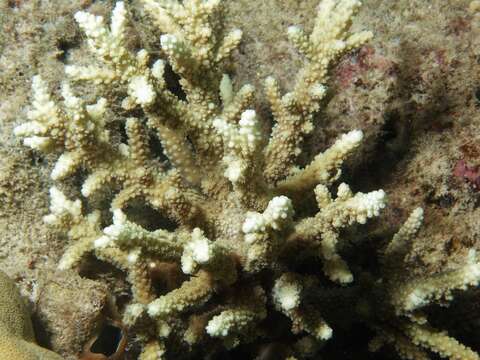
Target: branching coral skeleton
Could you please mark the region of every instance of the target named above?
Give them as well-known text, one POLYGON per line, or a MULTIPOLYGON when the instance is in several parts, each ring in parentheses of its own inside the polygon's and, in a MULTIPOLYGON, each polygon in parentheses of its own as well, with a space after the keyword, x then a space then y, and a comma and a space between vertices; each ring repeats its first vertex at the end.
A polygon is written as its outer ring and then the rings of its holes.
MULTIPOLYGON (((124 43, 129 14, 123 2, 116 2, 109 27, 102 17, 81 11, 74 16, 87 38, 88 45, 97 62, 90 66, 69 65, 64 69, 70 81, 62 85, 62 104, 54 101, 46 84, 39 75, 32 78, 33 100, 27 122, 15 127, 15 135, 22 137, 25 145, 42 152, 60 154, 51 174, 52 181, 61 181, 81 170, 88 175, 80 188, 85 200, 69 200, 57 186, 51 189, 51 214, 45 216, 45 221, 67 231, 71 242, 59 264, 60 269, 74 268, 88 252, 126 271, 132 286, 132 302, 125 310, 124 320, 144 347, 140 359, 178 358, 179 352, 213 354, 221 343, 228 349, 253 341, 270 340, 261 323, 274 311, 282 313, 293 323, 290 331, 303 337, 293 337, 288 349, 290 359, 311 357, 322 343, 335 335, 334 324, 327 324, 322 315, 322 309, 304 301, 310 294, 322 292, 322 280, 295 273, 282 260, 292 243, 304 244, 323 262, 323 271, 328 279, 344 286, 354 281, 353 274, 337 249, 342 229, 378 216, 387 201, 383 190, 354 194, 349 186, 341 183, 334 198, 329 189, 340 177, 342 164, 361 144, 364 135, 358 129, 342 135, 330 148, 319 154, 302 170, 294 165, 304 138, 314 127, 313 120, 326 93, 329 70, 342 55, 361 46, 373 36, 369 31, 351 32, 350 25, 361 4, 359 0, 322 0, 311 33, 307 34, 298 26, 288 27, 287 36, 306 60, 292 90, 283 94, 273 76, 265 79, 265 91, 275 122, 270 134, 263 133, 263 121, 253 109, 254 88, 247 84, 234 93, 232 81, 224 69, 243 36, 239 28, 225 33, 221 0, 140 0, 157 28, 165 59, 152 59, 145 49, 134 53, 124 43), (176 228, 150 231, 129 219, 124 209, 135 199, 140 199, 176 223, 176 228), (184 272, 184 281, 175 288, 156 289, 147 269, 153 264, 173 264, 184 272), (111 203, 112 221, 105 227, 100 208, 84 215, 81 203, 109 189, 116 191, 111 203), (76 82, 86 82, 106 93, 93 104, 88 104, 74 91, 76 82), (186 98, 182 99, 168 89, 163 75, 167 61, 178 76, 186 98), (295 213, 306 195, 316 200, 318 211, 314 216, 301 218, 295 213), (149 145, 152 133, 159 139, 168 162, 160 162, 149 145), (118 124, 125 130, 128 140, 124 143, 115 131, 118 124), (259 281, 266 272, 272 279, 270 286, 259 281), (120 108, 113 118, 108 113, 120 108)), ((452 290, 478 284, 480 277, 480 265, 472 252, 465 268, 433 278, 417 279, 394 285, 394 277, 383 279, 383 285, 372 285, 373 293, 382 293, 385 318, 367 319, 382 334, 371 344, 392 343, 404 359, 426 359, 424 347, 452 359, 478 359, 477 355, 445 334, 432 329, 417 314, 418 309, 432 301, 450 297, 452 290), (391 325, 389 316, 396 316, 395 326, 391 325)), ((423 212, 416 209, 385 250, 387 276, 398 264, 388 262, 391 257, 400 257, 420 226, 423 212)))

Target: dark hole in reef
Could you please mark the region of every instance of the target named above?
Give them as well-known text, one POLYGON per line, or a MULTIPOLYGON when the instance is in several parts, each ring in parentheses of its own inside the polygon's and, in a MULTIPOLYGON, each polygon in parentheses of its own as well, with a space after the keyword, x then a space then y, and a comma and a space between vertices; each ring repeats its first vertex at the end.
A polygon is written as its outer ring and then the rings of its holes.
MULTIPOLYGON (((127 117, 133 117, 139 119, 144 118, 145 114, 143 110, 139 107, 135 107, 131 109, 124 109, 121 107, 121 103, 120 103, 115 106, 119 106, 118 111, 127 117)), ((112 91, 112 96, 117 98, 119 99, 123 99, 125 98, 125 94, 121 91, 118 89, 114 89, 114 91, 112 91)))
POLYGON ((475 91, 476 106, 479 107, 480 107, 480 87, 478 87, 475 91))
POLYGON ((424 311, 427 315, 429 324, 436 329, 441 329, 447 331, 448 335, 454 338, 463 344, 478 352, 480 349, 480 339, 478 335, 480 332, 480 305, 478 301, 480 297, 480 288, 474 289, 471 288, 467 291, 455 291, 453 300, 449 304, 449 306, 442 306, 437 304, 433 304, 425 308, 424 311))
POLYGON ((434 192, 429 192, 426 197, 425 202, 429 204, 434 204, 442 208, 450 208, 455 203, 455 199, 452 195, 447 193, 447 194, 439 196, 435 196, 434 192))
POLYGON ((108 124, 108 130, 110 130, 112 134, 116 134, 118 137, 117 139, 122 143, 127 144, 128 142, 128 138, 124 123, 123 123, 119 121, 115 121, 108 124))
MULTIPOLYGON (((345 229, 340 237, 345 241, 343 248, 341 249, 342 257, 346 260, 347 264, 355 265, 355 267, 361 269, 361 272, 367 272, 371 274, 380 276, 380 268, 379 258, 376 254, 379 247, 382 244, 383 238, 374 236, 369 238, 361 237, 359 239, 358 234, 362 231, 368 231, 368 225, 361 230, 363 225, 356 225, 349 229, 345 229)), ((370 225, 376 220, 374 218, 373 220, 370 225)))
POLYGON ((226 351, 220 353, 213 357, 214 360, 241 360, 245 359, 266 360, 285 360, 287 357, 287 353, 285 343, 271 342, 266 344, 256 343, 245 345, 241 345, 229 351, 225 350, 226 351))
POLYGON ((64 62, 66 61, 67 53, 70 47, 71 49, 72 45, 70 42, 62 40, 59 40, 57 44, 57 48, 59 51, 56 57, 58 61, 64 62))
POLYGON ((165 154, 163 147, 160 140, 159 139, 156 135, 152 134, 153 135, 149 137, 149 145, 153 155, 163 163, 171 164, 168 158, 165 154))
POLYGON ((310 257, 303 258, 301 262, 294 263, 290 264, 296 273, 303 275, 316 275, 322 278, 324 275, 322 271, 318 271, 322 269, 322 261, 316 256, 308 256, 310 257))
POLYGON ((154 231, 158 229, 173 231, 177 228, 177 224, 169 219, 163 214, 159 211, 144 203, 144 201, 140 199, 136 199, 131 202, 124 210, 126 215, 129 220, 141 226, 149 231, 154 231))
POLYGON ((366 345, 374 336, 376 334, 365 325, 361 323, 355 323, 348 329, 335 328, 334 331, 335 335, 327 341, 322 351, 333 358, 341 357, 341 358, 346 360, 369 359, 396 359, 396 357, 385 357, 380 353, 371 353, 366 345))
POLYGON ((32 321, 34 329, 35 336, 37 341, 40 346, 47 348, 52 348, 50 337, 47 330, 48 326, 46 322, 46 320, 42 319, 40 315, 39 314, 34 312, 32 315, 32 321))
MULTIPOLYGON (((153 156, 163 163, 169 163, 169 159, 165 154, 162 144, 157 135, 153 132, 149 132, 148 137, 149 147, 153 156)), ((114 122, 109 125, 109 130, 114 134, 118 134, 118 140, 124 144, 128 144, 128 140, 129 140, 124 123, 118 122, 114 122)), ((132 116, 140 118, 144 115, 140 112, 136 113, 131 111, 128 116, 132 116)))
POLYGON ((186 142, 191 149, 194 154, 196 152, 194 144, 190 137, 187 134, 186 138, 186 142))
POLYGON ((20 1, 18 0, 8 0, 7 3, 8 7, 13 8, 19 8, 20 6, 20 1))
POLYGON ((409 124, 398 111, 394 110, 389 112, 384 115, 384 124, 381 130, 381 136, 377 145, 377 147, 382 148, 386 152, 385 156, 389 156, 393 159, 400 159, 408 149, 409 141, 409 124))
POLYGON ((30 161, 31 165, 35 166, 37 165, 41 165, 43 164, 45 159, 40 155, 32 151, 30 154, 30 161))
POLYGON ((122 330, 116 326, 110 325, 106 325, 101 331, 98 337, 92 345, 90 349, 92 353, 102 354, 106 356, 110 356, 114 354, 117 350, 121 340, 123 336, 122 330))
POLYGON ((399 111, 393 110, 384 115, 384 122, 375 146, 368 156, 366 161, 358 166, 352 169, 345 168, 341 180, 350 185, 353 189, 357 188, 363 191, 368 191, 383 187, 382 182, 388 180, 397 164, 404 158, 408 151, 412 136, 411 124, 405 120, 399 111))
POLYGON ((164 74, 164 76, 167 88, 169 90, 176 96, 181 100, 186 100, 186 94, 183 90, 180 83, 180 76, 175 73, 172 68, 170 64, 167 63, 165 67, 164 74))
POLYGON ((402 129, 399 126, 403 125, 401 115, 396 111, 392 111, 387 113, 386 113, 384 117, 385 121, 384 125, 382 129, 382 141, 387 142, 396 139, 402 133, 402 129))

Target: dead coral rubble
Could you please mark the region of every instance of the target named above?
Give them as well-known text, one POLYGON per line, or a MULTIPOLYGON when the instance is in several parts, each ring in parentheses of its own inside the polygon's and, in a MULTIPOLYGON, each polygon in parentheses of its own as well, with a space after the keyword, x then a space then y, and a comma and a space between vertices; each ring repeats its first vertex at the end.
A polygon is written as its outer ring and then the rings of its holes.
POLYGON ((132 301, 124 310, 124 322, 142 346, 140 360, 200 356, 205 358, 251 343, 274 343, 275 333, 265 325, 281 313, 291 327, 283 329, 284 354, 291 359, 310 358, 322 353, 322 345, 335 334, 334 312, 327 312, 333 302, 350 302, 350 318, 363 321, 379 334, 371 343, 372 350, 391 342, 404 359, 428 359, 428 349, 451 359, 479 359, 478 355, 444 333, 431 328, 419 309, 431 302, 451 299, 451 291, 479 284, 480 266, 473 249, 469 254, 465 267, 434 277, 415 279, 398 277, 403 258, 423 219, 422 209, 415 210, 384 251, 381 279, 363 273, 357 286, 348 263, 338 253, 342 230, 378 216, 387 203, 384 190, 354 193, 346 183, 339 184, 334 196, 331 189, 340 177, 343 161, 359 147, 364 135, 359 129, 343 135, 328 149, 318 155, 303 169, 295 165, 305 136, 314 128, 313 120, 325 96, 329 71, 342 55, 364 44, 372 35, 370 31, 350 32, 351 21, 361 4, 356 0, 322 0, 310 34, 293 25, 286 34, 306 60, 291 91, 283 93, 274 77, 265 79, 265 91, 275 123, 269 134, 264 133, 264 119, 260 119, 253 106, 254 88, 247 84, 236 91, 224 67, 242 38, 239 28, 226 33, 222 18, 222 3, 218 0, 141 0, 157 27, 165 59, 152 59, 145 49, 134 53, 126 47, 127 10, 123 2, 117 2, 108 28, 102 17, 81 11, 75 15, 98 62, 89 66, 67 65, 65 71, 70 80, 62 85, 63 104, 54 101, 46 84, 39 75, 33 78, 33 103, 26 122, 16 127, 15 134, 24 138, 24 144, 40 151, 60 154, 50 177, 58 182, 82 170, 87 175, 80 189, 84 199, 70 200, 57 186, 51 188, 51 212, 44 221, 66 231, 71 242, 59 264, 60 270, 77 266, 87 252, 124 270, 132 287, 132 301), (174 222, 175 226, 148 229, 135 222, 126 210, 139 200, 174 222), (76 82, 86 82, 105 95, 91 105, 74 93, 76 82), (314 258, 323 265, 323 274, 307 275, 294 271, 305 257, 314 258), (185 100, 169 90, 165 80, 167 63, 179 77, 185 100), (175 267, 184 274, 162 287, 150 275, 175 267), (115 193, 110 206, 112 220, 104 218, 105 209, 93 206, 106 189, 115 193), (160 141, 166 161, 161 161, 150 144, 153 133, 160 141), (342 285, 336 292, 327 287, 333 282, 342 285), (85 214, 86 202, 94 210, 85 214))

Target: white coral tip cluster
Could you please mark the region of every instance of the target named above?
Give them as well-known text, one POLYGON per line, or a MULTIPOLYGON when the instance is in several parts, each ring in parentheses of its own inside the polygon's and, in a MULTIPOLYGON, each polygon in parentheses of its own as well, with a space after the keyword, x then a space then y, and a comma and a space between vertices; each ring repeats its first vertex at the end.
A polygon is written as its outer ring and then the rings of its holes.
POLYGON ((296 25, 291 25, 293 26, 289 26, 287 30, 287 34, 290 36, 295 36, 295 37, 301 34, 302 33, 302 29, 298 26, 296 25))
POLYGON ((302 287, 300 283, 291 279, 284 275, 283 275, 278 279, 276 281, 272 293, 273 299, 276 305, 282 310, 286 312, 290 311, 296 308, 300 305, 302 287))
POLYGON ((467 262, 467 266, 465 272, 465 283, 469 285, 472 285, 477 286, 480 281, 480 262, 478 259, 477 254, 475 249, 470 249, 468 253, 467 262))
POLYGON ((256 234, 263 233, 269 229, 280 230, 284 225, 290 221, 294 211, 291 200, 285 196, 278 196, 271 199, 263 214, 255 212, 248 212, 245 220, 242 226, 242 230, 245 235, 245 241, 251 243, 257 238, 256 234))
POLYGON ((417 207, 419 208, 414 209, 410 217, 412 220, 412 222, 411 227, 417 229, 420 227, 423 222, 424 216, 424 212, 423 208, 417 207))
POLYGON ((51 173, 51 176, 52 180, 58 180, 63 178, 70 173, 75 166, 76 165, 75 160, 75 159, 71 153, 63 153, 58 159, 51 173))
POLYGON ((140 258, 141 254, 141 250, 140 249, 137 249, 130 251, 127 256, 127 261, 131 264, 135 264, 140 258))
POLYGON ((112 13, 111 22, 111 32, 113 36, 121 36, 122 33, 125 25, 126 15, 126 10, 123 1, 118 1, 115 6, 112 13))
POLYGON ((259 130, 259 126, 258 122, 256 118, 256 114, 255 110, 248 109, 241 114, 241 118, 239 122, 240 127, 239 130, 239 135, 242 137, 243 143, 251 152, 255 151, 256 147, 258 143, 261 139, 261 135, 259 130))
POLYGON ((106 248, 107 247, 112 243, 112 239, 106 235, 103 235, 94 241, 94 247, 98 249, 106 248))
POLYGON ((343 143, 348 144, 359 144, 363 139, 364 135, 362 131, 360 130, 353 130, 349 132, 343 135, 342 134, 341 140, 343 143))
POLYGON ((105 34, 105 30, 103 26, 103 16, 95 16, 87 12, 82 11, 78 11, 74 16, 75 19, 79 25, 85 32, 87 36, 95 38, 101 35, 105 34))
POLYGON ((285 196, 278 196, 271 199, 263 214, 255 212, 247 212, 245 220, 242 226, 242 230, 245 235, 244 240, 248 243, 253 243, 259 238, 262 233, 264 233, 270 229, 278 231, 282 229, 286 224, 290 222, 294 212, 291 200, 285 196))
POLYGON ((331 327, 326 324, 322 324, 318 330, 317 334, 318 338, 323 340, 327 340, 331 338, 333 334, 333 331, 331 327))
POLYGON ((220 316, 215 316, 207 325, 206 330, 209 335, 213 337, 224 337, 228 335, 229 328, 224 324, 225 320, 224 318, 219 315, 220 316))
POLYGON ((165 34, 160 36, 160 42, 162 47, 165 51, 174 52, 179 50, 179 42, 176 36, 171 34, 165 34))
POLYGON ((80 200, 70 201, 64 194, 64 193, 54 186, 50 188, 50 210, 51 214, 45 216, 43 219, 46 223, 54 223, 58 221, 63 215, 68 215, 75 219, 80 217, 82 212, 82 208, 80 200))
POLYGON ((34 121, 24 123, 15 127, 14 130, 14 135, 19 136, 23 136, 35 134, 40 134, 46 131, 46 130, 45 126, 44 126, 38 122, 34 121))
POLYGON ((213 125, 222 136, 227 147, 234 150, 248 154, 252 154, 256 149, 258 144, 261 139, 261 135, 258 122, 256 116, 256 111, 249 109, 242 112, 238 128, 231 124, 227 123, 224 119, 218 118, 213 121, 213 125))
POLYGON ((206 237, 201 229, 196 228, 192 231, 191 240, 185 246, 183 254, 181 260, 182 267, 182 271, 186 274, 192 274, 196 269, 198 264, 205 264, 211 261, 213 256, 214 250, 214 244, 206 237))
POLYGON ((163 77, 165 66, 165 62, 162 60, 160 59, 156 61, 155 62, 152 67, 152 74, 154 77, 158 79, 162 79, 163 77))
POLYGON ((195 228, 192 234, 192 242, 188 245, 190 245, 192 251, 193 259, 200 264, 208 262, 211 258, 212 252, 211 246, 209 240, 204 236, 200 229, 195 228))
POLYGON ((234 331, 238 331, 241 327, 247 324, 248 320, 250 320, 250 314, 246 312, 231 310, 225 310, 220 314, 212 318, 208 323, 206 327, 206 331, 210 336, 215 337, 226 337, 234 331))
POLYGON ((278 196, 271 199, 263 215, 267 224, 274 230, 279 230, 293 215, 293 206, 292 202, 288 197, 284 196, 278 196))
POLYGON ((257 237, 256 234, 265 232, 267 228, 266 220, 264 218, 262 214, 254 212, 248 212, 245 220, 242 226, 242 230, 245 235, 245 240, 248 244, 254 242, 257 237))
POLYGON ((378 216, 381 210, 385 207, 386 203, 386 193, 382 190, 378 190, 365 194, 358 194, 355 196, 355 200, 352 204, 352 209, 356 215, 356 221, 361 224, 366 223, 367 219, 378 216))
POLYGON ((150 105, 154 102, 156 97, 156 93, 152 85, 149 81, 146 76, 140 75, 142 76, 138 76, 132 77, 129 83, 128 89, 130 96, 134 99, 137 104, 144 106, 150 105))
POLYGON ((113 224, 104 228, 103 231, 104 235, 95 240, 94 247, 99 248, 104 248, 108 246, 117 239, 125 228, 125 225, 127 220, 126 216, 121 209, 115 209, 113 212, 113 224))
POLYGON ((162 299, 158 299, 148 305, 147 308, 148 315, 153 318, 154 318, 161 313, 161 306, 158 302, 162 299))
POLYGON ((32 137, 26 137, 23 141, 24 145, 36 150, 43 150, 47 148, 50 144, 50 139, 46 137, 34 136, 32 137))

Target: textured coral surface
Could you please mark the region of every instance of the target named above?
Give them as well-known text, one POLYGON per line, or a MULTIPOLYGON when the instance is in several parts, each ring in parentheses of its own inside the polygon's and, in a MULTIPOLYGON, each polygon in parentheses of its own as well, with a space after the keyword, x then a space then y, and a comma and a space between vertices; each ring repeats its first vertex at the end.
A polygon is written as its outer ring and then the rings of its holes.
POLYGON ((4 273, 0 271, 0 352, 2 356, 7 359, 30 360, 61 360, 60 356, 52 352, 38 346, 35 342, 35 336, 33 332, 33 328, 29 313, 13 281, 4 273))
MULTIPOLYGON (((326 95, 297 164, 304 166, 348 131, 362 129, 362 143, 344 164, 342 178, 333 182, 330 191, 348 197, 349 191, 338 184, 348 182, 353 190, 367 192, 382 188, 388 195, 388 203, 379 220, 364 226, 342 230, 340 254, 353 271, 353 285, 338 286, 331 281, 350 282, 350 276, 325 267, 325 248, 322 261, 302 252, 295 260, 296 245, 278 259, 274 251, 259 263, 248 261, 250 247, 234 233, 257 234, 258 215, 247 215, 247 210, 268 216, 267 203, 278 193, 261 200, 262 191, 244 199, 241 207, 217 205, 231 202, 224 189, 232 184, 241 195, 242 170, 248 178, 259 169, 228 165, 211 177, 227 175, 224 184, 215 189, 204 185, 203 191, 216 196, 214 204, 201 204, 218 223, 196 219, 180 249, 172 249, 170 260, 183 260, 181 269, 157 263, 151 274, 158 286, 152 292, 161 299, 147 309, 156 316, 169 304, 164 295, 172 289, 175 309, 184 314, 179 324, 169 324, 172 334, 166 343, 168 352, 185 351, 185 346, 174 337, 185 338, 193 357, 203 350, 222 354, 220 349, 232 347, 231 356, 255 357, 310 356, 318 350, 329 358, 430 358, 429 350, 454 359, 478 358, 459 344, 452 337, 478 351, 478 293, 454 293, 455 299, 447 309, 432 305, 417 313, 416 308, 431 302, 450 300, 450 290, 477 283, 478 270, 474 249, 478 246, 478 191, 472 178, 480 157, 477 142, 478 127, 479 39, 479 5, 474 1, 366 1, 356 17, 351 31, 372 30, 375 37, 356 51, 346 54, 332 67, 326 95), (204 291, 193 301, 202 307, 184 310, 178 300, 191 282, 185 274, 198 272, 195 279, 209 285, 216 266, 228 269, 229 264, 207 264, 216 251, 209 242, 218 238, 220 244, 239 255, 240 278, 232 290, 204 291), (417 236, 419 213, 405 222, 415 207, 422 207, 424 221, 417 236), (302 320, 302 310, 312 318, 325 318, 314 325, 302 320), (409 246, 393 246, 402 237, 409 246), (389 261, 388 252, 401 254, 389 261), (433 328, 447 330, 451 338, 433 328), (199 349, 194 343, 209 345, 199 349), (380 278, 387 285, 377 286, 380 278)), ((49 155, 26 149, 12 136, 14 127, 26 122, 32 76, 41 74, 56 102, 62 103, 60 85, 64 79, 63 64, 89 64, 94 60, 72 15, 79 9, 104 16, 108 24, 113 6, 104 2, 0 1, 0 84, 3 89, 0 100, 2 145, 0 165, 1 229, 0 267, 15 277, 41 317, 51 311, 51 301, 39 301, 42 291, 72 295, 76 289, 61 291, 41 279, 44 273, 53 273, 66 249, 74 244, 62 230, 55 232, 44 224, 41 218, 49 213, 50 174, 59 154, 49 155)), ((272 96, 262 90, 266 76, 274 75, 282 94, 295 87, 298 72, 306 63, 289 40, 285 30, 291 25, 301 25, 308 34, 314 26, 316 1, 261 1, 226 1, 226 31, 242 28, 243 38, 228 67, 234 93, 248 82, 256 87, 255 118, 239 110, 231 117, 247 125, 258 117, 263 121, 259 130, 263 135, 281 117, 270 109, 272 96)), ((154 21, 144 10, 145 1, 131 1, 125 43, 132 54, 144 47, 151 55, 150 67, 157 58, 170 59, 163 51, 154 21)), ((120 272, 87 256, 81 263, 81 274, 107 284, 121 309, 130 298, 130 289, 120 272)), ((160 224, 156 210, 143 208, 142 201, 129 203, 132 194, 118 201, 129 220, 151 231, 161 228, 173 231, 186 213, 173 213, 160 224)), ((283 192, 293 200, 293 225, 301 228, 300 220, 314 216, 317 210, 314 202, 299 207, 303 197, 283 192)), ((131 357, 146 343, 145 356, 159 345, 151 344, 152 330, 146 331, 141 322, 131 325, 141 338, 131 339, 131 357)), ((44 341, 67 357, 75 358, 79 343, 85 343, 94 331, 86 327, 74 343, 44 341)), ((62 188, 68 199, 81 198, 80 189, 90 171, 85 171, 67 179, 62 188)), ((102 93, 101 88, 82 83, 75 85, 74 92, 88 104, 94 104, 102 93)), ((103 210, 104 223, 96 231, 111 224, 108 200, 100 198, 82 206, 85 214, 97 208, 103 210)), ((138 75, 128 93, 142 108, 152 95, 142 90, 142 77, 138 75)), ((252 154, 232 147, 231 153, 211 155, 237 165, 252 154)), ((77 321, 96 321, 98 308, 87 304, 75 311, 77 321)), ((139 130, 126 120, 126 135, 111 127, 114 141, 121 142, 139 130)), ((45 315, 39 325, 55 332, 62 321, 45 315)), ((287 174, 276 165, 265 176, 270 185, 287 174)), ((77 279, 69 283, 79 291, 93 291, 87 280, 77 279)), ((316 203, 327 210, 328 196, 319 188, 316 192, 316 203)), ((178 83, 167 68, 166 85, 178 95, 178 83)), ((216 122, 223 139, 236 133, 224 123, 216 122)), ((139 117, 134 108, 126 108, 121 117, 139 117)), ((141 285, 133 284, 134 297, 142 298, 141 285)), ((152 143, 153 152, 158 156, 160 143, 152 143)), ((189 77, 169 61, 178 75, 189 77)), ((129 272, 129 281, 135 282, 137 274, 129 272)), ((289 215, 289 205, 277 203, 289 215)), ((289 158, 278 161, 289 168, 289 158)), ((315 226, 305 222, 303 232, 315 226)), ((117 215, 118 224, 124 224, 121 213, 117 215)), ((143 310, 130 307, 130 315, 143 310)), ((247 244, 255 244, 259 240, 251 237, 247 244)), ((307 197, 313 199, 313 187, 307 197)))

